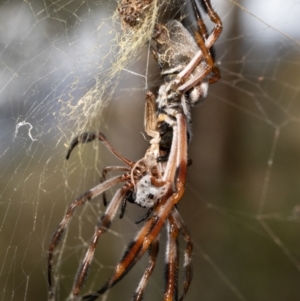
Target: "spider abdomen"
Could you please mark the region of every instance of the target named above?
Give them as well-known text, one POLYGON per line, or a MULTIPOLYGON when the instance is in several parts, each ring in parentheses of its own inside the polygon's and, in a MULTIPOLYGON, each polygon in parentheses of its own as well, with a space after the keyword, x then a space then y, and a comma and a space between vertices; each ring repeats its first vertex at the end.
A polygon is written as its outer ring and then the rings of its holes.
POLYGON ((144 208, 152 208, 157 202, 157 201, 165 195, 169 187, 168 183, 165 184, 159 187, 156 186, 152 184, 151 179, 151 175, 145 175, 145 176, 141 178, 141 180, 137 183, 135 197, 134 203, 144 208))

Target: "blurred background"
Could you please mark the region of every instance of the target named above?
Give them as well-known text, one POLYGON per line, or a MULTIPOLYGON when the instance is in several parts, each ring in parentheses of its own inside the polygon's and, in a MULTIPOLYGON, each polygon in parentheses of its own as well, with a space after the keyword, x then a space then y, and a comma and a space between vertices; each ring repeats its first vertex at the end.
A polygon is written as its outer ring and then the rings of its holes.
MULTIPOLYGON (((158 68, 146 44, 140 45, 116 73, 122 36, 119 20, 114 15, 118 4, 114 1, 83 0, 57 1, 33 1, 7 0, 0 3, 0 300, 47 300, 46 256, 49 242, 67 207, 75 197, 99 183, 102 167, 121 164, 98 142, 76 148, 68 162, 64 158, 68 144, 73 136, 85 130, 98 130, 104 133, 116 149, 131 160, 137 160, 142 157, 148 144, 142 134, 145 91, 149 89, 155 93, 161 82, 158 68)), ((186 193, 179 205, 179 209, 191 233, 194 243, 193 261, 194 278, 186 300, 246 300, 265 301, 298 300, 300 293, 300 223, 300 62, 299 1, 259 0, 213 0, 213 6, 223 20, 224 30, 216 45, 217 60, 223 79, 211 86, 205 103, 193 110, 193 139, 189 148, 189 156, 194 163, 189 167, 186 193)), ((104 210, 101 197, 78 209, 65 236, 55 253, 54 271, 57 295, 55 300, 65 300, 69 294, 77 269, 88 246, 96 224, 104 210)), ((136 206, 129 204, 124 219, 115 219, 110 231, 100 241, 83 293, 94 291, 109 277, 127 244, 141 226, 133 222, 145 212, 136 206)), ((107 293, 103 300, 129 300, 147 264, 147 256, 141 260, 123 280, 107 293)), ((146 291, 145 300, 163 300, 164 238, 162 233, 158 263, 146 291)), ((167 6, 164 12, 167 18, 173 18, 176 11, 167 6)), ((180 240, 180 254, 184 252, 184 241, 180 240)), ((212 28, 210 20, 205 17, 205 22, 212 28)))

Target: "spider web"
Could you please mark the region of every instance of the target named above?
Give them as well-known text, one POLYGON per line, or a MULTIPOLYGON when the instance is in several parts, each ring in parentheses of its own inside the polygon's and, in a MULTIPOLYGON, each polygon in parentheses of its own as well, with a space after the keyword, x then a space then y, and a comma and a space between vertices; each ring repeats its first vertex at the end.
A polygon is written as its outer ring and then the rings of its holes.
MULTIPOLYGON (((0 185, 0 300, 47 300, 46 254, 51 235, 62 218, 67 206, 78 195, 99 183, 102 167, 120 163, 98 142, 76 148, 69 161, 65 161, 66 148, 72 137, 85 130, 101 130, 121 153, 133 160, 141 159, 148 144, 142 135, 145 90, 149 88, 154 91, 160 84, 159 71, 144 42, 148 37, 146 31, 141 39, 127 45, 115 14, 117 3, 93 0, 47 1, 0 1, 0 67, 0 185)), ((296 300, 300 294, 300 255, 299 232, 300 204, 300 127, 299 123, 300 103, 300 40, 298 27, 299 5, 296 1, 229 1, 214 0, 213 5, 223 20, 224 30, 216 45, 217 56, 223 79, 210 87, 208 99, 193 111, 194 136, 188 152, 193 163, 188 172, 187 189, 179 209, 192 235, 194 243, 194 279, 186 300, 296 300)), ((100 197, 92 203, 77 210, 66 234, 55 253, 54 270, 58 300, 65 300, 69 293, 79 264, 88 245, 96 224, 104 209, 100 197)), ((125 217, 114 221, 111 230, 100 241, 84 291, 89 292, 99 288, 112 272, 125 246, 141 226, 133 222, 144 213, 138 206, 128 205, 125 217)), ((128 275, 102 298, 109 300, 129 300, 147 264, 147 255, 128 275)), ((164 244, 162 242, 157 265, 146 291, 145 300, 162 300, 164 244)), ((185 248, 181 240, 180 253, 185 248)), ((172 18, 173 11, 166 16, 172 18)))

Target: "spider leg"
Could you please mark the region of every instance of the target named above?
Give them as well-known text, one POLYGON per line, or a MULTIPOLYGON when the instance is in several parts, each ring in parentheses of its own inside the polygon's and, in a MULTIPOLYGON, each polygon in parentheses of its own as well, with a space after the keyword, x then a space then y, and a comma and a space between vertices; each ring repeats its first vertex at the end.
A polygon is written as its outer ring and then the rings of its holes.
POLYGON ((72 292, 70 297, 71 299, 78 295, 82 287, 87 276, 88 271, 92 260, 93 259, 95 250, 100 237, 103 234, 110 228, 111 223, 114 218, 121 203, 124 197, 132 188, 132 184, 126 183, 123 187, 118 190, 109 204, 104 214, 101 218, 96 229, 89 248, 86 253, 85 257, 78 271, 77 276, 74 283, 72 292))
POLYGON ((105 135, 100 132, 99 133, 93 132, 85 132, 74 138, 72 140, 70 144, 69 148, 67 152, 66 159, 68 160, 72 151, 75 147, 78 144, 91 142, 97 139, 103 143, 107 148, 109 150, 119 159, 127 165, 131 167, 136 163, 134 162, 133 162, 123 156, 113 148, 106 138, 105 135))
MULTIPOLYGON (((100 179, 100 183, 104 183, 102 182, 106 181, 106 176, 108 172, 115 171, 125 171, 130 172, 130 168, 122 166, 108 166, 102 169, 102 175, 100 179)), ((105 192, 103 192, 102 197, 103 199, 103 203, 106 208, 107 205, 107 201, 105 192)))
MULTIPOLYGON (((216 13, 212 7, 211 2, 210 0, 200 0, 202 6, 204 10, 208 15, 213 23, 215 23, 215 26, 211 34, 212 36, 213 34, 216 38, 217 39, 220 35, 222 31, 223 28, 221 19, 220 18, 217 13, 216 13)), ((200 11, 197 8, 197 6, 195 0, 191 0, 194 4, 196 9, 195 10, 196 13, 200 11)))
POLYGON ((177 167, 177 163, 178 139, 178 128, 177 123, 172 120, 167 114, 160 114, 157 119, 161 122, 165 122, 169 124, 173 127, 173 137, 171 147, 169 154, 169 159, 167 162, 163 175, 163 180, 167 182, 168 181, 173 184, 174 178, 175 180, 175 175, 177 167), (173 163, 176 162, 175 164, 173 163))
POLYGON ((56 230, 53 235, 48 249, 48 260, 47 258, 48 266, 48 276, 49 294, 49 298, 53 297, 54 293, 52 287, 52 269, 53 253, 55 249, 59 243, 66 228, 77 207, 82 205, 94 198, 108 189, 121 182, 126 181, 130 179, 130 174, 125 174, 123 175, 117 176, 106 181, 98 185, 92 189, 84 193, 73 202, 71 204, 68 209, 64 217, 56 230))
POLYGON ((209 16, 211 20, 215 25, 213 30, 207 38, 207 32, 206 27, 202 19, 198 8, 196 4, 195 0, 192 0, 192 3, 196 16, 198 28, 199 33, 195 32, 196 41, 200 49, 195 55, 191 61, 185 67, 182 71, 177 74, 176 78, 170 84, 167 89, 167 92, 171 90, 176 90, 181 94, 187 91, 201 82, 212 70, 213 74, 209 80, 209 84, 216 82, 220 77, 220 73, 218 67, 214 64, 214 60, 209 50, 213 45, 220 35, 223 29, 222 22, 218 15, 213 9, 209 0, 200 0, 202 6, 205 11, 209 16), (203 58, 203 55, 207 64, 200 74, 194 77, 187 81, 186 80, 199 64, 203 58))
MULTIPOLYGON (((184 257, 184 262, 185 278, 182 296, 181 296, 179 300, 182 301, 184 298, 189 288, 192 278, 191 253, 192 255, 193 246, 189 232, 184 223, 175 205, 172 210, 169 216, 169 220, 172 219, 172 222, 179 230, 187 244, 184 257)), ((178 130, 178 134, 174 131, 174 140, 178 136, 178 140, 177 165, 175 166, 182 166, 179 168, 177 168, 176 172, 177 176, 175 186, 177 183, 177 189, 180 189, 181 183, 185 183, 186 169, 188 164, 187 153, 187 126, 185 118, 181 114, 177 118, 178 130)), ((167 166, 166 170, 169 170, 164 174, 171 174, 166 177, 170 177, 172 173, 171 167, 167 166)), ((169 160, 167 164, 171 165, 171 160, 169 160)), ((174 154, 169 156, 173 156, 169 158, 174 158, 174 154)), ((168 119, 165 120, 168 122, 168 119)))
MULTIPOLYGON (((210 79, 210 84, 215 82, 220 79, 220 73, 219 69, 215 64, 213 55, 210 50, 206 47, 205 42, 208 37, 207 29, 205 24, 201 16, 200 11, 197 6, 196 0, 192 0, 193 10, 195 14, 197 22, 198 32, 196 30, 195 35, 196 41, 199 47, 210 70, 212 71, 213 75, 210 79)), ((214 10, 213 10, 211 5, 210 0, 201 0, 201 5, 204 10, 209 16, 212 21, 216 24, 214 29, 212 33, 217 39, 222 31, 222 24, 221 20, 214 10)))
POLYGON ((209 83, 213 83, 217 81, 220 77, 220 73, 218 67, 214 63, 214 61, 209 50, 221 34, 223 28, 221 19, 213 9, 211 5, 210 0, 201 0, 201 3, 205 11, 209 16, 212 22, 216 24, 212 32, 207 39, 204 39, 203 35, 205 35, 203 26, 202 25, 203 22, 196 4, 194 0, 192 0, 193 5, 197 20, 198 27, 199 33, 196 32, 196 41, 200 49, 200 50, 186 67, 178 74, 176 79, 173 85, 181 83, 191 74, 200 62, 203 56, 207 64, 200 74, 194 77, 183 84, 178 88, 179 92, 183 93, 199 83, 204 78, 212 71, 215 74, 210 78, 209 83))
MULTIPOLYGON (((208 37, 208 31, 206 26, 201 15, 201 13, 199 9, 198 8, 197 4, 195 0, 191 0, 193 9, 193 12, 196 18, 198 28, 198 32, 200 33, 203 38, 203 40, 206 40, 208 37)), ((206 14, 207 12, 207 10, 203 2, 203 1, 200 0, 200 4, 205 12, 206 14)))
POLYGON ((153 93, 149 91, 146 94, 145 104, 144 121, 144 128, 146 132, 150 137, 158 139, 157 144, 159 141, 159 134, 156 129, 157 127, 156 107, 156 99, 153 93))
POLYGON ((165 287, 164 300, 169 301, 178 300, 178 263, 179 265, 178 256, 178 238, 179 230, 177 225, 171 213, 168 218, 167 225, 167 234, 166 255, 165 282, 165 287))
POLYGON ((121 209, 120 211, 119 218, 122 219, 125 213, 128 200, 130 203, 132 199, 132 192, 133 194, 132 190, 129 190, 125 195, 122 201, 121 209))
POLYGON ((178 114, 177 118, 178 130, 178 148, 176 164, 177 167, 176 172, 176 183, 177 193, 181 193, 180 197, 175 197, 179 200, 176 203, 180 200, 184 192, 184 188, 186 180, 187 168, 188 161, 187 156, 187 145, 188 141, 187 132, 187 124, 186 117, 182 114, 178 114))
POLYGON ((132 264, 134 258, 139 252, 142 246, 143 239, 149 232, 154 221, 152 217, 141 229, 136 237, 133 241, 129 243, 119 263, 116 268, 115 273, 99 290, 91 294, 83 296, 80 300, 86 300, 93 301, 97 299, 100 295, 104 293, 122 279, 133 266, 135 262, 132 264))
POLYGON ((158 238, 156 238, 152 243, 149 249, 149 265, 147 269, 146 269, 140 282, 136 290, 132 299, 132 301, 142 301, 143 299, 143 294, 150 277, 155 267, 158 253, 159 249, 159 245, 158 238))
POLYGON ((135 224, 138 224, 146 220, 150 215, 153 211, 153 208, 150 208, 146 213, 146 214, 142 216, 142 217, 135 221, 135 224))
POLYGON ((192 268, 191 261, 192 263, 191 257, 193 249, 193 245, 190 234, 183 221, 176 207, 174 207, 171 214, 175 221, 177 226, 179 229, 181 234, 186 242, 186 247, 184 255, 184 279, 183 292, 179 300, 180 301, 182 301, 186 295, 192 280, 192 268))

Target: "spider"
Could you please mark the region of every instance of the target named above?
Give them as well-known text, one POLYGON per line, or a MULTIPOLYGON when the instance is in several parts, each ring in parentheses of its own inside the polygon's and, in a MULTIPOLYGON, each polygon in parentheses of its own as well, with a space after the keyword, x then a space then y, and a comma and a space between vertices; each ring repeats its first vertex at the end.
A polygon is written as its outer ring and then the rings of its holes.
POLYGON ((176 242, 180 233, 186 242, 186 246, 184 258, 184 280, 183 291, 179 299, 183 300, 190 286, 192 275, 191 261, 192 243, 190 235, 177 209, 177 204, 184 194, 188 161, 187 156, 187 146, 191 136, 191 120, 190 111, 191 107, 203 100, 207 95, 208 85, 216 81, 220 78, 219 70, 215 65, 210 49, 220 34, 222 29, 221 20, 212 8, 209 0, 202 0, 201 4, 204 10, 215 24, 214 30, 208 35, 195 0, 191 0, 197 21, 198 31, 193 38, 180 22, 172 20, 164 25, 156 24, 151 44, 153 54, 161 68, 161 73, 164 78, 165 82, 159 89, 157 98, 150 92, 146 93, 145 114, 145 131, 151 137, 150 146, 146 152, 144 157, 136 162, 131 161, 120 154, 113 148, 102 133, 89 132, 81 134, 72 140, 66 156, 68 160, 72 151, 77 144, 90 142, 98 139, 119 159, 123 162, 126 166, 114 166, 105 168, 103 174, 112 171, 121 171, 125 173, 105 180, 95 187, 78 197, 69 207, 51 240, 48 251, 48 272, 49 298, 54 299, 54 292, 52 286, 52 268, 53 254, 76 208, 93 199, 118 183, 124 183, 122 187, 118 189, 107 207, 97 226, 92 240, 77 274, 70 297, 75 300, 79 294, 85 280, 97 246, 100 236, 107 231, 121 206, 120 218, 124 215, 127 201, 148 209, 147 213, 135 223, 145 222, 133 240, 129 243, 118 264, 112 277, 96 292, 79 298, 83 300, 95 300, 124 277, 148 249, 149 253, 149 266, 145 271, 135 292, 133 300, 142 300, 144 291, 150 276, 155 266, 158 250, 158 237, 165 224, 167 229, 165 286, 164 295, 164 301, 173 301, 178 300, 178 286, 177 282, 178 266, 178 247, 176 242), (212 71, 212 76, 207 78, 212 71))

